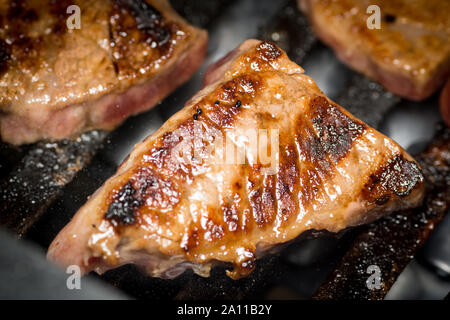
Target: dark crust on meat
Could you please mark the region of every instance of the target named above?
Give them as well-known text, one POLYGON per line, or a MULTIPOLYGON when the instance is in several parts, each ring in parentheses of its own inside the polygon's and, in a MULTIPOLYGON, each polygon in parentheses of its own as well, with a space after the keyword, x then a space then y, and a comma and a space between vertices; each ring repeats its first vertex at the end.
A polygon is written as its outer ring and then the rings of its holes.
POLYGON ((241 105, 250 104, 260 89, 261 80, 257 74, 243 74, 221 85, 208 100, 203 100, 197 104, 196 108, 201 108, 203 110, 201 117, 204 121, 218 129, 226 128, 234 122, 236 115, 243 111, 242 110, 241 105))
POLYGON ((414 100, 423 100, 433 94, 450 75, 450 61, 449 48, 446 41, 449 28, 448 19, 443 13, 448 7, 446 1, 407 1, 382 1, 383 13, 383 32, 374 32, 366 27, 366 21, 361 14, 344 16, 352 10, 365 10, 364 1, 297 0, 299 8, 307 15, 316 35, 336 52, 338 58, 351 67, 377 81, 390 91, 403 97, 414 100), (342 25, 349 27, 339 30, 333 30, 340 20, 345 21, 342 25), (420 28, 419 32, 411 30, 406 32, 408 24, 413 28, 420 28), (412 38, 408 32, 415 32, 419 36, 412 38), (421 53, 427 50, 431 53, 421 57, 421 53), (390 28, 395 24, 403 26, 400 28, 390 28), (336 36, 337 31, 341 31, 342 37, 336 36), (419 40, 428 39, 425 45, 419 40), (445 54, 436 57, 437 52, 445 54))
POLYGON ((325 153, 332 162, 336 162, 343 158, 353 145, 353 141, 363 133, 367 126, 361 122, 350 118, 339 110, 337 106, 331 103, 324 97, 319 96, 313 99, 311 103, 313 127, 316 132, 317 136, 312 143, 310 151, 310 156, 313 161, 323 159, 325 153))
POLYGON ((414 162, 406 160, 403 155, 398 155, 388 161, 385 166, 378 169, 375 173, 371 175, 362 192, 363 198, 372 203, 376 203, 377 205, 381 205, 387 202, 391 196, 395 196, 404 197, 409 195, 411 191, 423 184, 424 178, 421 169, 414 162))
POLYGON ((1 38, 0 40, 0 77, 7 69, 7 65, 10 58, 10 51, 8 46, 1 38))
MULTIPOLYGON (((163 21, 163 17, 161 13, 152 6, 143 0, 136 1, 132 0, 116 0, 116 3, 120 6, 124 6, 128 8, 135 19, 137 29, 142 30, 147 34, 149 39, 145 41, 154 41, 160 46, 162 46, 169 41, 170 37, 169 30, 164 26, 163 21)), ((115 5, 114 10, 118 9, 115 5)))
POLYGON ((137 77, 136 71, 140 68, 148 69, 152 67, 154 62, 162 58, 166 59, 170 57, 173 46, 172 41, 180 27, 176 23, 166 21, 161 13, 155 8, 143 0, 136 1, 130 0, 115 0, 112 9, 109 21, 109 33, 112 46, 112 55, 113 63, 120 79, 130 77, 137 77), (138 43, 142 46, 137 53, 134 43, 138 43), (144 50, 148 52, 148 55, 143 55, 144 50))
POLYGON ((104 218, 112 222, 117 226, 131 225, 136 223, 140 223, 139 216, 143 209, 144 204, 147 212, 154 209, 156 214, 157 209, 163 209, 176 204, 179 200, 179 195, 172 181, 168 181, 163 179, 153 170, 149 167, 143 167, 117 192, 113 195, 112 199, 104 218))
POLYGON ((37 62, 40 56, 39 51, 45 44, 47 37, 48 43, 57 46, 61 44, 61 36, 67 31, 66 22, 67 16, 66 9, 73 3, 68 0, 51 0, 43 6, 48 6, 48 12, 50 15, 45 18, 52 19, 52 24, 50 27, 54 36, 50 38, 41 33, 36 36, 31 37, 30 34, 32 31, 32 23, 37 21, 42 18, 38 10, 27 5, 26 1, 21 0, 19 1, 11 1, 8 10, 0 27, 5 36, 8 40, 10 53, 18 60, 20 68, 20 63, 24 64, 28 67, 33 66, 38 67, 37 62))
MULTIPOLYGON (((310 117, 311 121, 305 121, 305 117, 299 117, 295 125, 295 134, 294 138, 298 148, 299 155, 293 150, 283 158, 284 153, 280 153, 280 169, 284 169, 285 163, 287 171, 280 171, 279 176, 282 181, 291 181, 285 186, 292 190, 296 182, 291 180, 293 176, 297 177, 304 190, 301 194, 300 198, 302 205, 307 206, 309 202, 317 198, 323 190, 323 180, 333 175, 337 163, 344 158, 354 145, 354 141, 364 134, 367 127, 363 122, 351 118, 341 111, 340 107, 331 102, 323 96, 315 96, 310 103, 310 117), (299 157, 303 158, 301 165, 302 169, 301 176, 298 171, 301 163, 294 164, 293 161, 299 162, 299 157)), ((288 213, 291 208, 284 208, 288 213)), ((292 203, 295 203, 295 199, 292 199, 292 203)))
POLYGON ((129 225, 135 223, 135 218, 134 213, 137 208, 142 205, 142 199, 136 195, 136 191, 133 186, 129 181, 128 183, 121 188, 114 196, 113 201, 110 205, 105 215, 105 218, 120 223, 124 225, 129 225))

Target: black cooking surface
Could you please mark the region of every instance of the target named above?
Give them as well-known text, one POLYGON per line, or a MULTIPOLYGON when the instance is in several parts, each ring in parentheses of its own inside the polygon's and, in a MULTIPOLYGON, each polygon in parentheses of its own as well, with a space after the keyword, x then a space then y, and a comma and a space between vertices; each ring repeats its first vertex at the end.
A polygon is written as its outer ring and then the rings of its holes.
MULTIPOLYGON (((274 41, 288 53, 289 57, 302 66, 326 94, 361 119, 397 141, 407 150, 417 155, 430 140, 440 119, 437 96, 420 103, 404 100, 388 92, 376 83, 354 72, 338 61, 333 52, 315 37, 305 18, 298 10, 294 0, 278 1, 245 0, 241 1, 200 1, 172 0, 174 7, 192 23, 208 29, 210 40, 208 54, 202 67, 189 82, 177 90, 152 110, 130 118, 114 132, 109 133, 96 131, 84 134, 76 141, 66 141, 55 143, 40 143, 28 146, 14 147, 0 143, 0 223, 30 241, 45 249, 56 235, 95 190, 113 173, 135 144, 156 130, 171 116, 199 89, 206 67, 250 37, 274 41)), ((173 281, 147 277, 133 266, 124 266, 101 275, 90 275, 118 288, 133 298, 164 299, 268 298, 275 299, 309 299, 324 281, 362 229, 356 228, 337 235, 326 235, 320 238, 298 241, 289 245, 277 254, 259 260, 255 272, 246 278, 235 281, 226 277, 222 267, 214 268, 210 278, 202 278, 188 271, 173 281)), ((448 245, 450 230, 448 218, 434 233, 428 243, 411 265, 407 267, 386 298, 443 298, 450 289, 450 269, 448 245), (406 284, 411 282, 421 286, 414 294, 406 284), (428 279, 418 283, 414 279, 428 279)), ((7 277, 0 269, 0 277, 7 277)))

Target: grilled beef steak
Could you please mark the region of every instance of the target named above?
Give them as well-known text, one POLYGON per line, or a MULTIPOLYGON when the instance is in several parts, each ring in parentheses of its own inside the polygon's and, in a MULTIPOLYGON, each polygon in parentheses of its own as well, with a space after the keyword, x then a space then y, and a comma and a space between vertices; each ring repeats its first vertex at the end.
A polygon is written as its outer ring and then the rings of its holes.
POLYGON ((416 162, 393 141, 370 127, 327 98, 301 68, 290 60, 284 52, 272 43, 248 40, 226 57, 211 67, 205 77, 205 87, 156 132, 137 145, 115 174, 87 202, 50 245, 48 259, 65 266, 76 264, 85 272, 92 270, 100 272, 128 263, 140 265, 152 276, 174 278, 190 266, 198 274, 207 276, 212 265, 218 261, 232 264, 235 268, 227 273, 234 278, 246 275, 255 268, 255 259, 277 245, 288 242, 308 230, 325 230, 337 232, 345 228, 370 222, 395 210, 417 206, 421 202, 424 189, 423 176, 416 162), (235 147, 234 158, 223 157, 229 141, 235 147), (276 165, 261 156, 270 150, 271 157, 275 153, 276 165), (267 138, 251 135, 263 128, 267 138), (251 146, 257 137, 259 141, 256 149, 251 146), (244 161, 239 163, 237 154, 243 155, 244 161), (277 132, 276 140, 267 133, 277 132))
POLYGON ((108 0, 94 1, 80 0, 72 1, 0 1, 0 134, 2 140, 15 144, 29 143, 42 139, 61 139, 92 129, 112 129, 129 116, 149 109, 191 77, 202 61, 206 51, 207 33, 190 25, 173 10, 166 0, 108 0), (70 15, 65 12, 70 5, 78 5, 81 10, 81 29, 68 29, 66 22, 70 15))
POLYGON ((407 98, 417 100, 425 99, 438 89, 450 73, 450 2, 439 0, 376 0, 372 1, 360 0, 298 0, 300 8, 306 13, 316 33, 322 40, 333 48, 340 59, 356 70, 363 73, 379 82, 386 88, 394 93, 407 98), (380 9, 380 29, 368 29, 367 22, 371 14, 366 12, 369 5, 378 5, 380 9))

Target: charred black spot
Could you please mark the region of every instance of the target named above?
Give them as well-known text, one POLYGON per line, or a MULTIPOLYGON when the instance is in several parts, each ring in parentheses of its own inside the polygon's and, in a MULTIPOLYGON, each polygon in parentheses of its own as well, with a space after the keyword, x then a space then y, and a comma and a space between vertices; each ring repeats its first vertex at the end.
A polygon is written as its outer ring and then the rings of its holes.
POLYGON ((105 215, 105 219, 113 220, 121 224, 126 225, 132 225, 135 221, 135 213, 138 208, 143 204, 142 200, 136 197, 136 191, 130 182, 123 186, 114 198, 105 215))
POLYGON ((394 23, 396 20, 396 16, 394 15, 388 14, 387 13, 384 17, 385 22, 390 23, 394 23))
POLYGON ((384 187, 394 192, 398 196, 404 197, 410 194, 410 193, 418 183, 423 182, 423 176, 421 171, 418 166, 414 162, 408 161, 401 155, 397 155, 388 165, 382 173, 379 178, 379 182, 384 187))
POLYGON ((198 116, 202 114, 202 110, 201 108, 197 108, 196 112, 193 117, 194 120, 198 120, 198 116))
POLYGON ((152 28, 156 24, 160 24, 162 20, 162 14, 152 6, 145 1, 141 0, 118 0, 117 2, 122 5, 128 6, 132 11, 135 17, 138 24, 138 29, 152 28))
POLYGON ((409 195, 411 191, 424 181, 423 175, 416 163, 407 160, 400 154, 393 158, 384 166, 371 175, 364 189, 364 196, 370 201, 380 205, 385 203, 390 199, 390 195, 395 195, 400 197, 404 197, 409 195))
POLYGON ((159 46, 162 46, 169 41, 170 37, 170 32, 168 28, 163 25, 163 17, 161 13, 155 8, 143 0, 117 0, 117 4, 128 7, 136 20, 137 28, 146 32, 153 40, 157 42, 159 46))

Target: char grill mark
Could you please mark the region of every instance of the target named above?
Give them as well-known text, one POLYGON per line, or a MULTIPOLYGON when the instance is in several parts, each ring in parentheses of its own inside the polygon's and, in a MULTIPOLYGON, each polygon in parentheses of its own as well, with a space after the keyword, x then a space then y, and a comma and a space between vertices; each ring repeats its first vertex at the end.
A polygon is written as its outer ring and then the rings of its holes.
POLYGON ((168 42, 170 38, 170 32, 167 27, 163 25, 163 17, 161 13, 155 8, 143 0, 117 0, 119 5, 128 7, 131 11, 132 15, 135 17, 138 30, 142 30, 149 35, 151 39, 157 42, 159 46, 162 46, 168 42))
POLYGON ((385 203, 393 196, 405 197, 409 195, 413 189, 414 189, 424 182, 424 178, 421 169, 413 162, 407 160, 401 155, 396 155, 386 165, 370 176, 363 191, 363 195, 368 201, 380 205, 385 203))
POLYGON ((231 80, 226 82, 213 92, 211 96, 201 100, 193 107, 194 113, 192 119, 195 120, 199 120, 202 114, 201 120, 207 125, 221 131, 231 126, 236 119, 236 116, 245 110, 241 107, 246 104, 250 104, 257 94, 260 89, 261 81, 257 75, 244 74, 234 78, 231 80))
POLYGON ((1 38, 0 40, 0 76, 7 70, 8 62, 10 58, 10 51, 8 46, 1 38))
POLYGON ((8 9, 7 16, 8 20, 19 19, 20 22, 24 22, 27 23, 35 21, 38 17, 35 11, 26 7, 26 1, 22 0, 11 1, 9 8, 8 9))
POLYGON ((239 176, 236 182, 232 185, 233 197, 231 200, 227 199, 223 199, 220 209, 224 217, 224 223, 229 232, 239 233, 240 232, 251 232, 251 226, 250 221, 252 214, 249 205, 249 196, 247 188, 250 182, 248 181, 249 173, 251 169, 249 166, 241 166, 239 169, 239 176))
MULTIPOLYGON (((255 258, 277 245, 293 239, 309 229, 338 231, 349 226, 361 224, 379 216, 381 212, 387 214, 399 206, 408 207, 417 206, 421 198, 422 188, 401 199, 394 193, 392 205, 372 206, 360 195, 365 182, 361 177, 368 177, 392 158, 391 149, 386 150, 386 143, 398 154, 405 153, 397 144, 367 126, 327 99, 307 75, 302 75, 302 69, 290 62, 281 50, 274 50, 271 44, 251 40, 243 44, 244 51, 226 65, 230 68, 212 69, 210 85, 193 98, 156 133, 136 146, 131 156, 119 171, 87 205, 80 210, 75 219, 58 237, 50 248, 49 256, 70 264, 73 257, 66 256, 59 239, 71 234, 83 217, 90 214, 90 209, 107 200, 128 181, 133 189, 127 194, 134 210, 134 225, 127 228, 116 227, 115 233, 107 240, 109 252, 117 251, 122 260, 103 266, 110 269, 116 265, 136 261, 130 258, 130 254, 146 254, 168 265, 155 266, 139 261, 153 276, 164 276, 165 272, 180 265, 178 260, 169 261, 174 257, 190 263, 195 272, 205 276, 212 264, 218 261, 234 264, 234 271, 227 274, 235 278, 249 273, 254 267, 255 258), (171 156, 183 139, 175 132, 181 130, 192 137, 194 133, 194 113, 206 128, 196 138, 207 142, 208 129, 215 129, 224 134, 230 129, 279 128, 279 160, 275 174, 268 174, 262 164, 251 164, 229 167, 212 160, 187 163, 171 156), (278 105, 276 93, 280 93, 283 101, 278 105), (335 186, 342 187, 342 191, 332 193, 335 186), (376 168, 366 164, 373 159, 376 168), (123 245, 123 239, 129 242, 130 246, 123 245), (269 59, 279 59, 273 64, 269 59), (145 181, 152 181, 149 186, 145 181)), ((94 233, 78 240, 77 245, 87 245, 86 250, 93 250, 94 255, 105 255, 103 247, 88 243, 94 233)), ((399 184, 406 178, 404 174, 399 176, 399 184)), ((87 271, 92 269, 92 265, 85 265, 87 271)))
POLYGON ((145 206, 146 210, 162 210, 171 209, 180 201, 180 194, 175 180, 170 174, 166 177, 157 174, 155 170, 150 167, 144 167, 140 167, 137 173, 133 178, 133 184, 139 191, 139 196, 141 199, 145 199, 145 206))
POLYGON ((385 15, 384 16, 384 21, 386 21, 388 23, 394 23, 396 20, 396 16, 391 14, 387 14, 385 15))
POLYGON ((55 35, 60 36, 67 32, 68 29, 66 24, 67 16, 68 18, 67 11, 68 7, 74 4, 72 0, 50 0, 49 4, 50 8, 50 12, 54 18, 55 22, 53 26, 53 31, 55 35))
POLYGON ((294 137, 301 162, 300 172, 299 176, 300 184, 304 191, 301 195, 301 203, 304 205, 317 198, 323 190, 324 183, 332 176, 338 162, 346 156, 353 146, 355 140, 362 136, 367 126, 363 123, 355 119, 352 119, 342 112, 324 97, 316 96, 311 101, 309 105, 310 111, 309 120, 303 116, 298 117, 295 124, 295 132, 294 137))
POLYGON ((157 144, 149 152, 145 154, 145 161, 139 170, 146 170, 146 167, 150 166, 156 170, 154 171, 160 171, 166 176, 173 178, 171 179, 178 178, 176 179, 183 182, 192 179, 192 169, 191 164, 183 163, 176 161, 176 149, 184 139, 184 134, 192 137, 194 133, 194 124, 192 119, 190 119, 177 127, 176 130, 178 130, 183 134, 176 133, 175 131, 167 132, 163 135, 157 144))
POLYGON ((165 179, 157 174, 151 167, 139 167, 137 171, 124 186, 120 188, 118 192, 114 194, 112 201, 105 215, 106 219, 117 222, 120 225, 130 225, 140 223, 136 218, 142 214, 153 215, 155 219, 160 220, 161 218, 157 211, 163 209, 171 209, 179 202, 180 196, 175 182, 170 179, 165 179))
POLYGON ((291 144, 286 144, 280 148, 280 160, 276 188, 276 198, 278 202, 278 215, 282 221, 287 221, 293 212, 298 212, 298 200, 296 196, 298 194, 299 186, 298 182, 300 178, 300 166, 298 154, 295 146, 291 144))
POLYGON ((8 19, 12 19, 19 18, 20 16, 24 11, 24 1, 22 0, 18 0, 16 1, 12 1, 9 6, 7 15, 8 19))
POLYGON ((269 41, 263 41, 256 49, 256 54, 253 52, 244 53, 240 58, 243 63, 240 67, 246 69, 241 71, 244 75, 246 71, 251 73, 255 71, 255 67, 260 71, 269 70, 273 70, 272 64, 281 57, 286 54, 278 48, 275 44, 269 41))
POLYGON ((181 247, 185 252, 187 254, 200 245, 201 237, 198 227, 192 227, 188 232, 187 236, 187 240, 186 242, 181 244, 181 247))
POLYGON ((276 202, 275 185, 276 187, 275 175, 266 175, 266 176, 258 174, 251 174, 249 179, 248 190, 247 190, 249 197, 248 199, 252 210, 253 218, 257 226, 261 227, 272 224, 275 218, 274 212, 276 212, 276 202))
POLYGON ((360 122, 354 121, 340 111, 326 99, 323 97, 315 97, 311 103, 313 128, 317 134, 317 138, 312 145, 312 154, 315 159, 322 159, 325 155, 329 157, 332 162, 336 162, 343 158, 351 148, 355 139, 362 135, 366 126, 360 122))
POLYGON ((136 72, 137 68, 142 73, 148 72, 153 64, 160 60, 169 58, 172 52, 173 46, 171 39, 176 33, 179 28, 174 22, 166 22, 163 15, 156 8, 142 0, 137 1, 127 0, 118 0, 113 3, 109 21, 109 34, 112 46, 112 58, 115 69, 120 78, 132 78, 137 77, 136 72), (136 51, 132 44, 139 44, 140 50, 136 51))
POLYGON ((105 218, 123 225, 130 225, 135 223, 135 211, 144 203, 140 197, 136 197, 136 191, 133 186, 129 181, 127 184, 123 186, 115 196, 105 215, 105 218))

